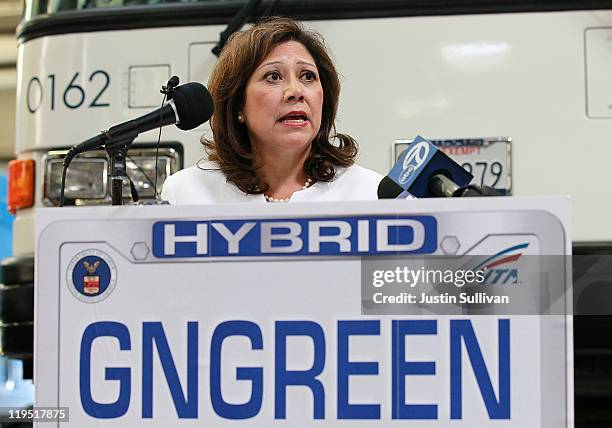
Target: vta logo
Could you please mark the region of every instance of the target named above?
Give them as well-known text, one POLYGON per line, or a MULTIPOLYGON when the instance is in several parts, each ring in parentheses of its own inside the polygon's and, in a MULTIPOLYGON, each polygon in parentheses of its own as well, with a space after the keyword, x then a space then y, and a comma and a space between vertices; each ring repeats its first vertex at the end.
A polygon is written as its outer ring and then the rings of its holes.
POLYGON ((400 176, 400 184, 405 184, 414 174, 427 158, 430 149, 429 144, 425 141, 421 141, 417 143, 411 143, 415 145, 410 148, 404 159, 402 166, 402 172, 400 176))
POLYGON ((525 243, 507 248, 488 258, 473 269, 476 270, 485 270, 485 278, 483 283, 488 284, 518 284, 518 272, 517 267, 503 266, 516 261, 521 257, 523 253, 519 251, 526 249, 529 245, 529 243, 525 243))

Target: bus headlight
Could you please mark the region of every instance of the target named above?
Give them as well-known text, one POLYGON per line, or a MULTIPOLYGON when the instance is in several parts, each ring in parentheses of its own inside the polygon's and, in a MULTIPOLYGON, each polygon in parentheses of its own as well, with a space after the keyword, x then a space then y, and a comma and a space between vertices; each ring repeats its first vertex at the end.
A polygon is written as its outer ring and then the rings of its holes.
MULTIPOLYGON (((107 193, 107 160, 104 158, 88 157, 89 158, 79 157, 72 162, 67 172, 66 178, 65 195, 66 199, 104 199, 107 193)), ((45 186, 45 195, 50 201, 59 200, 63 158, 48 159, 46 163, 45 186)))
MULTIPOLYGON (((155 168, 155 156, 130 156, 126 164, 128 175, 137 189, 140 198, 154 198, 155 168)), ((161 186, 166 177, 170 174, 169 168, 169 157, 159 157, 157 164, 157 182, 158 190, 161 191, 161 186)), ((129 182, 125 180, 123 194, 128 196, 130 193, 129 182)))
MULTIPOLYGON (((108 167, 109 163, 106 153, 102 151, 94 151, 81 154, 72 161, 68 169, 66 177, 65 197, 68 204, 81 205, 89 205, 110 204, 111 199, 108 175, 108 167)), ((152 199, 154 195, 155 169, 155 148, 144 148, 136 147, 128 151, 127 168, 127 173, 137 189, 140 199, 152 199)), ((44 180, 43 203, 48 206, 57 206, 59 201, 63 161, 66 151, 53 151, 47 153, 43 158, 44 172, 44 180)), ((180 168, 182 161, 179 151, 170 147, 160 147, 157 165, 157 187, 160 192, 165 178, 180 168)), ((125 179, 123 194, 125 200, 130 200, 130 189, 129 182, 125 179)))

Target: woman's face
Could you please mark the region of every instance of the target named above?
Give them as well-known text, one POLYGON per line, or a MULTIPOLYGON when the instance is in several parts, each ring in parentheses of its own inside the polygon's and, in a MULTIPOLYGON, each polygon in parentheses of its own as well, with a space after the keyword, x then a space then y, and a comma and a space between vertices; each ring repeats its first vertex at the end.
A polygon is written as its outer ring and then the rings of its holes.
POLYGON ((281 153, 296 152, 307 150, 318 132, 321 124, 323 97, 323 91, 314 59, 300 42, 289 41, 276 46, 255 70, 246 85, 243 114, 251 143, 256 150, 281 153))

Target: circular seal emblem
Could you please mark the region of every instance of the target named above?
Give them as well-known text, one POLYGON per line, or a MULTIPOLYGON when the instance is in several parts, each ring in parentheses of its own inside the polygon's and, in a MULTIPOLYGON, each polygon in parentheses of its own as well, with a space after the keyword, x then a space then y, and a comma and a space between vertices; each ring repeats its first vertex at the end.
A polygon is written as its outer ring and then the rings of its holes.
POLYGON ((74 256, 68 264, 67 275, 67 284, 69 289, 73 296, 82 301, 88 303, 95 303, 104 300, 113 290, 116 284, 117 276, 117 270, 115 264, 108 254, 102 251, 95 249, 89 249, 80 252, 74 256))

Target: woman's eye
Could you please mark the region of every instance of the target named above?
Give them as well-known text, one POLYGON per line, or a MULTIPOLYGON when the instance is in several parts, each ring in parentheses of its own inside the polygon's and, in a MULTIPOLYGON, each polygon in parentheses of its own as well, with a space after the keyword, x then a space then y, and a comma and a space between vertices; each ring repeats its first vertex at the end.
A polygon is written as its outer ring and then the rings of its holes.
POLYGON ((312 81, 316 80, 316 75, 314 72, 310 71, 306 71, 303 75, 303 78, 308 81, 312 81))
POLYGON ((270 72, 265 75, 265 80, 271 82, 277 81, 280 80, 280 74, 277 72, 270 72))

